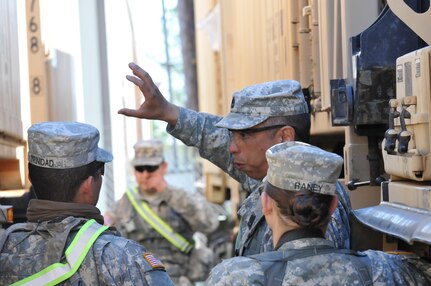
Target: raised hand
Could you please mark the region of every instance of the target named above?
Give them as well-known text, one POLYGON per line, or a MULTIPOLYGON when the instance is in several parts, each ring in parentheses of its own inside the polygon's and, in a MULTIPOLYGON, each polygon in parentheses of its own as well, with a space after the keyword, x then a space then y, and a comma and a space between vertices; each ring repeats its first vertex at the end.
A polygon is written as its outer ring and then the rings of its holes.
POLYGON ((138 109, 123 108, 117 112, 126 116, 148 119, 162 120, 172 125, 175 125, 179 115, 179 107, 166 100, 158 88, 154 83, 150 75, 135 63, 130 63, 129 68, 133 71, 133 75, 127 75, 126 78, 137 86, 141 91, 145 99, 138 109))

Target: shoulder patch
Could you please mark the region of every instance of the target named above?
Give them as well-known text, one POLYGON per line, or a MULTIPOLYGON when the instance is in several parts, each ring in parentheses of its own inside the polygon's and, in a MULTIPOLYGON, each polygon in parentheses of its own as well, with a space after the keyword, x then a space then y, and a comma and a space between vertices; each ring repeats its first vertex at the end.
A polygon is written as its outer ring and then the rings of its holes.
POLYGON ((165 269, 165 267, 160 260, 159 260, 155 257, 154 257, 152 253, 147 252, 143 254, 144 259, 149 263, 152 268, 161 269, 165 269))

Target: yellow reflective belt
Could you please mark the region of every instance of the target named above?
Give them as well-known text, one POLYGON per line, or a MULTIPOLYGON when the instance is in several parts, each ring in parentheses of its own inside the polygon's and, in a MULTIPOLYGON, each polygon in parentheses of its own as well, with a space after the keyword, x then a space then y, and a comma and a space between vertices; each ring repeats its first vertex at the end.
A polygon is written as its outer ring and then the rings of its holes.
POLYGON ((47 285, 55 285, 71 277, 78 269, 82 263, 91 247, 102 232, 106 230, 109 226, 103 226, 99 224, 93 219, 91 219, 82 226, 73 240, 65 252, 66 259, 66 263, 55 263, 34 274, 11 285, 11 286, 20 285, 32 286, 47 285))
POLYGON ((133 193, 130 189, 126 193, 131 203, 135 209, 143 219, 161 235, 173 245, 183 252, 188 253, 192 250, 194 246, 178 233, 177 233, 162 219, 154 212, 150 208, 143 200, 140 205, 136 200, 134 194, 137 194, 137 190, 138 189, 134 188, 133 193))

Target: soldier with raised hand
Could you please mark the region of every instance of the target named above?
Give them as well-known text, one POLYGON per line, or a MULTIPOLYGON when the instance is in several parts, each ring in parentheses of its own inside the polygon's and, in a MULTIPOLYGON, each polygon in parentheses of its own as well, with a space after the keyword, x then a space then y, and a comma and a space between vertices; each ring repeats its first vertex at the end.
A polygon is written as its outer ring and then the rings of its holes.
POLYGON ((211 250, 203 246, 199 249, 195 249, 193 234, 198 231, 202 233, 209 234, 218 227, 218 215, 214 207, 199 193, 192 193, 168 184, 165 178, 169 164, 165 161, 162 140, 139 140, 134 146, 135 156, 131 163, 134 169, 134 173, 137 186, 130 187, 118 202, 113 206, 113 211, 108 214, 113 223, 125 237, 132 239, 140 243, 162 260, 170 277, 177 286, 192 286, 194 281, 205 281, 213 264, 213 254, 211 250))
MULTIPOLYGON (((267 82, 250 86, 233 94, 230 113, 224 118, 206 113, 197 112, 174 105, 166 100, 153 82, 148 73, 132 62, 129 66, 135 75, 128 75, 127 79, 139 87, 146 99, 138 109, 120 109, 118 113, 139 118, 162 120, 168 123, 167 130, 170 134, 179 139, 187 145, 198 148, 201 156, 207 159, 222 169, 241 184, 241 189, 247 192, 247 197, 244 201, 238 213, 241 219, 240 226, 235 248, 236 255, 250 255, 273 249, 272 236, 263 216, 259 199, 262 180, 266 174, 268 166, 265 156, 265 151, 270 147, 276 144, 293 140, 307 142, 310 134, 310 114, 299 83, 292 80, 283 80, 267 82)), ((350 200, 345 190, 341 184, 337 183, 337 192, 340 202, 332 217, 325 234, 327 238, 333 241, 336 247, 343 248, 350 248, 350 234, 349 217, 351 209, 350 200)))
POLYGON ((298 142, 285 142, 267 149, 266 155, 269 166, 261 197, 262 211, 269 226, 272 230, 272 239, 276 250, 247 257, 236 257, 225 260, 214 268, 206 282, 208 286, 288 285, 430 285, 431 271, 430 264, 413 255, 394 255, 372 250, 361 252, 335 248, 333 242, 323 237, 333 212, 337 208, 336 183, 344 160, 339 156, 310 145, 298 142))
POLYGON ((173 285, 162 263, 142 246, 135 242, 122 237, 118 233, 103 225, 104 221, 99 209, 94 206, 98 203, 105 163, 112 161, 112 154, 98 147, 99 131, 91 125, 74 122, 43 122, 31 126, 28 130, 28 174, 37 198, 30 201, 27 212, 28 222, 12 225, 0 238, 0 285, 160 285, 173 285))

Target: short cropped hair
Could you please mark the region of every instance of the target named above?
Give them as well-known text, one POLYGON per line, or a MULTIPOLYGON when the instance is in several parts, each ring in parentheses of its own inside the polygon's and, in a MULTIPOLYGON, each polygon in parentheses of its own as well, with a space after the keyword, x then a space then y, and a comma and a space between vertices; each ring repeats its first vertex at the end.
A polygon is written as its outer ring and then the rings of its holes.
POLYGON ((36 195, 38 199, 62 202, 71 202, 75 196, 77 191, 83 182, 90 176, 96 177, 96 173, 104 166, 103 162, 94 161, 86 165, 79 167, 67 169, 53 169, 41 167, 32 164, 28 164, 29 172, 29 176, 36 195))
POLYGON ((267 125, 287 125, 292 127, 295 131, 295 136, 294 141, 300 141, 305 143, 309 143, 310 138, 310 134, 311 122, 309 113, 304 113, 302 114, 292 115, 288 116, 284 116, 270 117, 265 121, 267 125))

